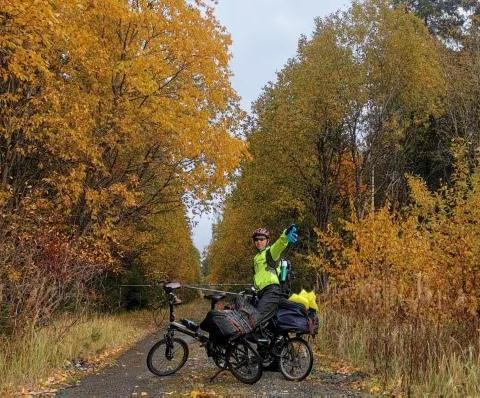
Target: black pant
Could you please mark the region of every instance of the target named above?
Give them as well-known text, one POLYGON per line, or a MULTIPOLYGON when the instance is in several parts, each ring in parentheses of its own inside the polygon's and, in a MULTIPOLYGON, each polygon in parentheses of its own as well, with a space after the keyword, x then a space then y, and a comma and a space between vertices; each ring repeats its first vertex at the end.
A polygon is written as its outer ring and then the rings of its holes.
POLYGON ((269 319, 274 316, 278 308, 279 301, 281 296, 280 293, 280 287, 277 285, 270 285, 262 289, 259 293, 259 300, 256 307, 259 313, 259 317, 258 322, 262 322, 269 319))

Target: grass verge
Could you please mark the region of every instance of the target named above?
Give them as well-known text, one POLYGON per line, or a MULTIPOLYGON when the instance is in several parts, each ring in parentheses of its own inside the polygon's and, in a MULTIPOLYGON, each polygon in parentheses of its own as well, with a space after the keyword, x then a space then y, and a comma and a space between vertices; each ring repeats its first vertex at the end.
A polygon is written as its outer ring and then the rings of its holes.
MULTIPOLYGON (((77 317, 66 316, 49 326, 34 330, 21 339, 14 341, 6 339, 0 340, 0 396, 10 396, 20 394, 42 393, 47 394, 56 392, 52 385, 65 384, 70 384, 86 373, 87 368, 97 369, 151 332, 158 328, 153 320, 152 313, 148 311, 135 312, 107 315, 94 314, 77 317)), ((194 303, 191 303, 178 307, 178 316, 188 316, 198 305, 194 303)), ((167 315, 159 317, 165 323, 167 315)))
POLYGON ((344 359, 374 375, 368 382, 371 392, 387 391, 394 394, 411 396, 474 397, 480 396, 480 349, 471 345, 463 347, 448 337, 448 333, 441 333, 433 346, 421 335, 417 335, 407 328, 399 326, 393 326, 381 333, 370 321, 347 316, 329 308, 324 308, 321 314, 321 325, 316 343, 317 350, 335 357, 344 359), (424 345, 422 352, 423 358, 418 358, 418 345, 424 345), (417 373, 420 364, 423 369, 417 373), (414 369, 416 376, 411 376, 414 369))

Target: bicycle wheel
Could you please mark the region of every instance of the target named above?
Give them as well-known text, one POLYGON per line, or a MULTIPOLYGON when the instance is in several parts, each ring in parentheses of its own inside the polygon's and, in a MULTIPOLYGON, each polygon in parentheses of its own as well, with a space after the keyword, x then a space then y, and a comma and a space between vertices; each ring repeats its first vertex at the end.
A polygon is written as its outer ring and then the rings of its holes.
POLYGON ((150 350, 147 356, 147 367, 152 373, 158 376, 164 376, 173 374, 183 367, 188 358, 189 352, 188 346, 186 342, 179 338, 166 339, 164 338, 155 344, 150 350))
POLYGON ((247 341, 241 340, 232 344, 227 350, 226 361, 230 370, 235 377, 242 382, 248 384, 253 384, 261 378, 263 369, 262 364, 262 359, 247 341))
POLYGON ((281 372, 286 379, 293 381, 301 381, 310 374, 313 366, 313 354, 311 348, 305 340, 299 337, 295 337, 288 340, 284 345, 281 351, 279 363, 280 369, 281 372))

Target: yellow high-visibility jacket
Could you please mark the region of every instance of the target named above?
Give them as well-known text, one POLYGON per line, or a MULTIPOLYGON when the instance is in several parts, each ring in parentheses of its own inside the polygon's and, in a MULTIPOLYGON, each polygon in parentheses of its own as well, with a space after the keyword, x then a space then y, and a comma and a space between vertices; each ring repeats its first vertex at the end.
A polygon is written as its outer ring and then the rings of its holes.
POLYGON ((256 254, 253 261, 254 263, 254 277, 253 279, 255 288, 259 291, 270 285, 274 284, 279 285, 279 279, 278 275, 280 271, 276 264, 282 253, 288 245, 288 239, 284 231, 277 241, 256 254))

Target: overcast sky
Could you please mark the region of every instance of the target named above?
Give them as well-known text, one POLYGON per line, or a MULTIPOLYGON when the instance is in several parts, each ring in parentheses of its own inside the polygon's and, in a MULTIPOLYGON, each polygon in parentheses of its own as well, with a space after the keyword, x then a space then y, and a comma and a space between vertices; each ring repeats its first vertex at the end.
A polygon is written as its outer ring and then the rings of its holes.
MULTIPOLYGON (((221 24, 225 26, 231 35, 233 43, 231 49, 232 56, 231 67, 234 74, 232 84, 234 88, 241 97, 241 105, 244 110, 250 111, 250 105, 260 94, 267 82, 275 80, 275 73, 281 69, 288 59, 295 55, 299 36, 304 34, 310 37, 314 27, 314 18, 318 16, 324 17, 339 9, 344 8, 349 4, 350 0, 219 0, 216 10, 216 14, 221 24)), ((195 246, 202 252, 211 239, 211 228, 213 215, 205 215, 195 220, 199 222, 193 231, 193 238, 195 246)))

